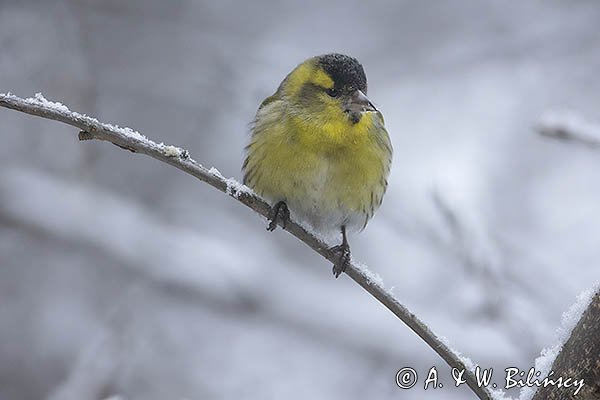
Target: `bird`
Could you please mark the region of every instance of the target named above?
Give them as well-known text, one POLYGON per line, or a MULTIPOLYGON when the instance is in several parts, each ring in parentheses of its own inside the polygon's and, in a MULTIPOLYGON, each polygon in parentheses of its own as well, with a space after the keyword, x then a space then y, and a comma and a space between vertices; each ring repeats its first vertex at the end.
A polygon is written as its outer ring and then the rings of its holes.
POLYGON ((332 271, 336 278, 345 271, 351 260, 351 252, 347 237, 348 232, 362 231, 381 204, 388 185, 393 150, 382 114, 367 97, 367 79, 362 65, 353 57, 336 53, 313 56, 298 65, 283 79, 276 92, 261 103, 252 124, 249 144, 245 148, 245 158, 242 165, 243 183, 272 205, 268 230, 273 231, 279 223, 285 228, 286 222, 291 219, 307 224, 314 231, 326 235, 341 234, 342 244, 331 247, 336 259, 332 271))

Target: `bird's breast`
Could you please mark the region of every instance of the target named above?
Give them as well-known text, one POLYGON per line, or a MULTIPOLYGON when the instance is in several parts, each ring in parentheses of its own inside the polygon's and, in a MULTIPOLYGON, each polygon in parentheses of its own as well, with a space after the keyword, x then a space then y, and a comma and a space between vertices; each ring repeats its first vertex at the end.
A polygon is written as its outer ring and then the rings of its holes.
POLYGON ((304 121, 290 121, 286 124, 271 125, 268 131, 257 131, 249 148, 248 184, 260 194, 272 201, 285 201, 294 215, 319 230, 338 229, 342 224, 361 229, 378 206, 385 190, 385 181, 388 169, 389 157, 374 140, 367 113, 357 124, 330 121, 316 126, 304 121))

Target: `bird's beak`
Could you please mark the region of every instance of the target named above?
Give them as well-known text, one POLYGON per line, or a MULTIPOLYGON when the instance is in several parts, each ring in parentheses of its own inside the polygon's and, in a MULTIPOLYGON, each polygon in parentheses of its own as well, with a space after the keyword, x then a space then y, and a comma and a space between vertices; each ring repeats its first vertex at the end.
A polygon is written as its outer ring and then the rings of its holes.
POLYGON ((355 112, 361 112, 378 111, 375 107, 370 101, 366 95, 360 90, 356 90, 351 96, 349 100, 349 103, 347 107, 348 111, 355 112))

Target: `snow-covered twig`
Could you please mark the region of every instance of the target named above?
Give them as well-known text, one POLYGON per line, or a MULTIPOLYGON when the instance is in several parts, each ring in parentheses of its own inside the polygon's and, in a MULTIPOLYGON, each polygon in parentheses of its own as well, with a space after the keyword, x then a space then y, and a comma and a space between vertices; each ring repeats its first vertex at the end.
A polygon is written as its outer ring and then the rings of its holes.
POLYGON ((571 112, 561 112, 559 113, 550 113, 542 117, 536 128, 537 132, 544 136, 564 141, 568 141, 580 144, 595 149, 600 149, 600 125, 587 120, 577 113, 571 112))
MULTIPOLYGON (((234 180, 225 178, 214 168, 209 169, 194 161, 186 150, 173 146, 155 143, 139 133, 128 128, 124 128, 100 122, 93 118, 71 111, 65 105, 48 101, 40 94, 33 98, 24 99, 10 94, 0 94, 0 106, 47 119, 59 121, 80 129, 79 140, 98 140, 107 141, 132 152, 144 154, 173 166, 193 176, 235 199, 264 217, 271 215, 271 208, 267 202, 255 194, 250 189, 234 180)), ((478 387, 474 372, 465 363, 416 316, 400 303, 390 291, 385 289, 382 283, 374 279, 371 271, 353 261, 346 270, 346 274, 379 301, 401 320, 434 350, 449 366, 463 370, 468 386, 481 399, 492 400, 490 392, 484 387, 478 387)), ((329 245, 295 222, 291 221, 283 228, 332 263, 336 261, 336 253, 332 252, 329 245)))

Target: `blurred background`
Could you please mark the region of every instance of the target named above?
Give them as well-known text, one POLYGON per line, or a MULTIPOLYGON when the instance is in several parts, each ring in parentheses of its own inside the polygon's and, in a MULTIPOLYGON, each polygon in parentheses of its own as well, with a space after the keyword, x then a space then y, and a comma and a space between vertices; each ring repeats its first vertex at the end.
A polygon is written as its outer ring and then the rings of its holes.
MULTIPOLYGON (((502 1, 356 1, 322 2, 151 0, 0 0, 0 91, 31 98, 36 92, 108 123, 132 127, 152 139, 186 148, 197 161, 238 179, 249 126, 258 105, 296 64, 311 56, 332 51, 353 55, 363 63, 369 80, 369 96, 384 113, 395 151, 389 190, 380 211, 362 234, 350 237, 354 257, 382 277, 385 284, 451 346, 484 367, 493 367, 500 377, 506 367, 531 368, 541 349, 554 343, 562 314, 582 291, 598 280, 600 221, 600 153, 540 137, 533 129, 543 113, 570 108, 599 121, 600 5, 597 1, 531 1, 508 5, 502 1)), ((454 388, 444 362, 394 316, 348 278, 332 279, 330 265, 285 232, 266 233, 266 222, 241 205, 174 168, 105 143, 79 142, 75 128, 0 108, 0 400, 93 400, 116 396, 130 400, 262 399, 474 399, 466 387, 454 388), (424 392, 421 385, 404 391, 395 386, 395 371, 410 365, 423 376, 435 364, 446 387, 424 392)))

